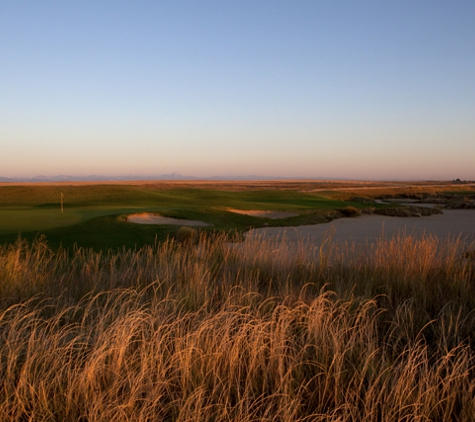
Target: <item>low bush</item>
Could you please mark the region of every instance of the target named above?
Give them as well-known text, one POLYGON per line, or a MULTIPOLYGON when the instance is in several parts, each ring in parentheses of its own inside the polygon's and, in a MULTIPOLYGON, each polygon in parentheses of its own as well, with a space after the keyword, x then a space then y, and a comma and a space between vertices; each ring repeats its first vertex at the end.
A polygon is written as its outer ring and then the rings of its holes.
POLYGON ((361 214, 359 210, 355 207, 352 206, 348 206, 344 208, 339 211, 346 217, 353 217, 357 216, 361 214))
POLYGON ((198 231, 190 227, 184 226, 179 229, 177 233, 176 238, 179 243, 193 245, 193 244, 197 244, 199 236, 199 235, 198 231))

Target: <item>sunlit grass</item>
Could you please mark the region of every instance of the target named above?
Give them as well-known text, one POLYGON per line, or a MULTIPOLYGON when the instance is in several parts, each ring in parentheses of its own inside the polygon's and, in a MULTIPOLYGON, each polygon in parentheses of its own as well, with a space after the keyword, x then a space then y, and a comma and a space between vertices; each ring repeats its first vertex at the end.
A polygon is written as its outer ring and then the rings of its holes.
POLYGON ((7 421, 140 421, 163 420, 198 421, 316 421, 473 420, 475 409, 474 337, 475 327, 475 270, 473 261, 462 256, 465 251, 475 249, 456 238, 442 242, 434 237, 417 238, 402 235, 391 239, 383 239, 365 251, 352 245, 327 242, 320 247, 248 238, 244 243, 227 244, 223 236, 201 236, 199 244, 167 242, 133 251, 126 249, 116 254, 97 253, 79 248, 73 254, 51 250, 41 238, 32 247, 21 241, 0 250, 0 419, 7 421))

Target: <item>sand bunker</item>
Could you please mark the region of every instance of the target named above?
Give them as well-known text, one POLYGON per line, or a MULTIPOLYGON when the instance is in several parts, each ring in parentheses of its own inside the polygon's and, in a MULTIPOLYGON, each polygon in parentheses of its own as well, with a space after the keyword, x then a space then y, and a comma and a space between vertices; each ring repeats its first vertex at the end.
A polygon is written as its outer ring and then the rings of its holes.
POLYGON ((232 209, 228 209, 227 211, 235 213, 257 217, 275 219, 282 219, 297 216, 299 215, 297 213, 287 212, 274 211, 258 210, 246 210, 232 209))
POLYGON ((161 225, 169 225, 192 226, 210 226, 212 225, 201 221, 191 220, 178 219, 169 217, 165 217, 155 213, 140 213, 138 214, 132 214, 127 216, 126 221, 132 223, 140 224, 161 225))

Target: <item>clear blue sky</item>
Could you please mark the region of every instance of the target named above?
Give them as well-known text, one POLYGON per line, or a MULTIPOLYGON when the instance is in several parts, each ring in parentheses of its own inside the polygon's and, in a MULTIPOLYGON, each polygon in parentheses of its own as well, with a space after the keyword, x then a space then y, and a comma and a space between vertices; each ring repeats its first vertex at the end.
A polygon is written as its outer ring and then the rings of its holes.
POLYGON ((325 177, 364 179, 475 179, 475 0, 327 1, 274 0, 204 1, 133 1, 1 0, 0 11, 0 177, 47 175, 156 175, 174 172, 193 176, 238 175, 325 177))

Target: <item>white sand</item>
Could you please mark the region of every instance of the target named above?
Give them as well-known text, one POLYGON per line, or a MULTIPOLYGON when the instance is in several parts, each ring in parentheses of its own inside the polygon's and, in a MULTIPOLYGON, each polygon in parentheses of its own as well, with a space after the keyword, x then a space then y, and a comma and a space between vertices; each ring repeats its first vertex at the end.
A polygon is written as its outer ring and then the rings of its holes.
POLYGON ((212 225, 201 221, 191 220, 178 219, 174 218, 161 216, 160 214, 150 213, 140 213, 138 214, 132 214, 127 217, 127 222, 139 224, 162 225, 169 225, 192 226, 210 226, 212 225))
POLYGON ((382 236, 389 238, 404 231, 409 235, 421 236, 423 234, 437 236, 442 240, 449 237, 454 238, 460 236, 468 242, 475 242, 475 210, 444 210, 443 213, 425 217, 394 217, 375 215, 365 215, 358 217, 336 219, 329 223, 294 227, 271 227, 254 229, 248 232, 247 236, 259 235, 266 239, 278 238, 293 242, 304 240, 320 245, 324 239, 331 235, 332 241, 343 242, 347 241, 362 245, 376 241, 382 236))
POLYGON ((272 211, 260 210, 246 210, 232 209, 228 209, 228 211, 235 213, 257 217, 273 219, 282 219, 297 216, 299 215, 297 213, 287 212, 272 211))

